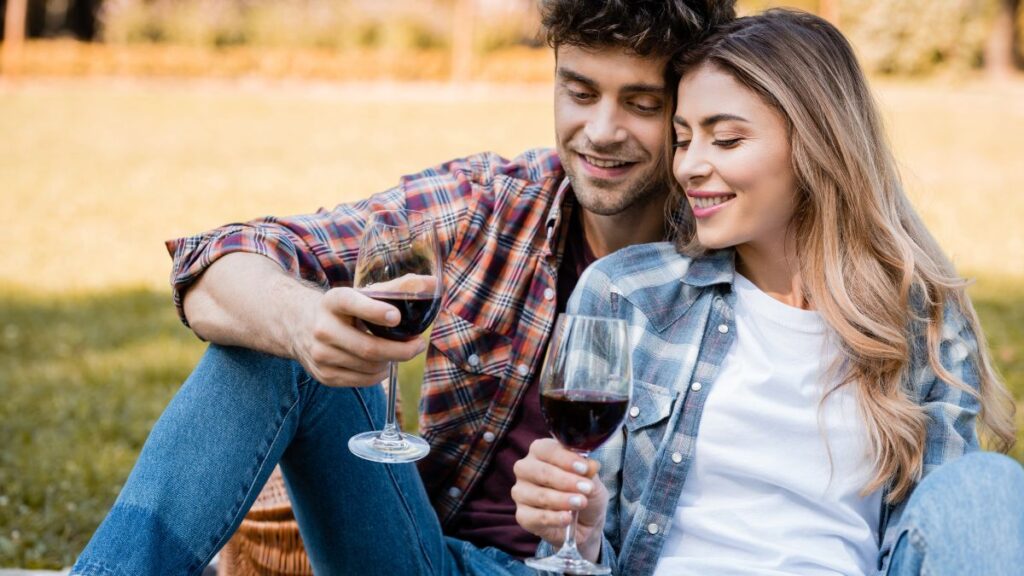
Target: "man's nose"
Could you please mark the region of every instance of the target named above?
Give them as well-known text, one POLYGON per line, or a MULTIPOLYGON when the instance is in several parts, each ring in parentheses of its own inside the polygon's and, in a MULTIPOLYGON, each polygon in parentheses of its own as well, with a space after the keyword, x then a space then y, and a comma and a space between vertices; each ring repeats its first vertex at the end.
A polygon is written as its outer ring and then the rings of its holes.
POLYGON ((593 108, 593 113, 587 122, 584 132, 590 142, 599 147, 603 145, 616 144, 623 142, 628 138, 627 131, 621 121, 619 106, 615 102, 603 101, 593 108))

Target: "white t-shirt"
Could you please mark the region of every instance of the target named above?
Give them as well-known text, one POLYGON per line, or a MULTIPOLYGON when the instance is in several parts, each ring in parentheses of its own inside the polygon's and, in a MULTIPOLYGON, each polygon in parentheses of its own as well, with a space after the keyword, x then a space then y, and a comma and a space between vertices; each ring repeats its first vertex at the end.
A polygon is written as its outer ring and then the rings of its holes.
POLYGON ((832 394, 819 411, 824 391, 835 385, 828 370, 839 353, 820 314, 787 306, 764 293, 738 274, 734 284, 736 292, 736 339, 707 398, 699 428, 694 456, 655 575, 660 576, 709 575, 805 575, 864 574, 873 572, 879 548, 876 535, 880 511, 880 490, 862 498, 859 493, 872 476, 869 445, 854 386, 847 385, 832 394))

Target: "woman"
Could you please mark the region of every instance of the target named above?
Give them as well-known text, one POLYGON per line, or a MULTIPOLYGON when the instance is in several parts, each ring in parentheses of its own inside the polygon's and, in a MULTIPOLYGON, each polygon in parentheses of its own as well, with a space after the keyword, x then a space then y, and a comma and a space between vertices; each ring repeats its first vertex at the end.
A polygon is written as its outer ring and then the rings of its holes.
POLYGON ((687 55, 680 65, 673 162, 681 220, 677 242, 634 246, 598 262, 581 279, 569 311, 625 318, 635 339, 633 399, 623 435, 600 450, 601 471, 550 440, 539 440, 516 468, 515 498, 521 525, 550 543, 559 544, 572 507, 581 509, 577 539, 584 555, 605 561, 623 574, 954 574, 1017 574, 1024 564, 1024 471, 1007 457, 991 454, 962 455, 979 450, 976 423, 987 429, 993 446, 1004 453, 1014 441, 1013 401, 993 370, 977 318, 961 281, 906 199, 866 81, 845 38, 826 21, 802 12, 775 10, 734 21, 687 55))

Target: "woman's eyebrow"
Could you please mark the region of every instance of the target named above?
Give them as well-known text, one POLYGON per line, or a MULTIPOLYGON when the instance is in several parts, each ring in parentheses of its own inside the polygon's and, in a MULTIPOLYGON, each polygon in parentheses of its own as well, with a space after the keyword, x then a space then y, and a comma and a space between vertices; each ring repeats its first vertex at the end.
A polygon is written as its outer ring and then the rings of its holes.
MULTIPOLYGON (((750 121, 738 115, 725 113, 721 113, 707 117, 700 121, 700 126, 706 128, 723 121, 737 121, 747 123, 750 121)), ((688 122, 678 115, 673 115, 673 121, 675 125, 686 128, 690 128, 688 122)))

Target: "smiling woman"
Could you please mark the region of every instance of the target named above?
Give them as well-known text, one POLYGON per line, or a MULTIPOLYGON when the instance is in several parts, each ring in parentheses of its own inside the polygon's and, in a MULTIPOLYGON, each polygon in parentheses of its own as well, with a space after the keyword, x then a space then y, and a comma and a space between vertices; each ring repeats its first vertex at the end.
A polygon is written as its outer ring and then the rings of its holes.
MULTIPOLYGON (((867 83, 845 38, 829 23, 805 12, 774 10, 727 24, 682 58, 674 124, 674 190, 679 227, 677 241, 631 246, 595 263, 580 279, 569 312, 626 319, 633 336, 633 406, 622 435, 594 455, 602 463, 600 479, 612 497, 590 499, 581 514, 607 518, 601 557, 612 557, 622 573, 665 575, 808 573, 918 575, 923 564, 931 574, 1016 574, 1024 560, 1024 470, 1002 454, 980 454, 979 428, 996 450, 1007 451, 1014 441, 1013 402, 993 366, 978 320, 962 280, 918 217, 905 194, 867 83)), ((565 458, 556 445, 532 449, 523 470, 565 458)), ((596 548, 593 535, 581 547, 596 548)))
POLYGON ((697 238, 702 246, 713 249, 735 246, 741 254, 748 253, 740 262, 754 258, 754 252, 766 255, 786 253, 786 232, 797 202, 797 187, 793 171, 786 120, 778 111, 770 107, 754 93, 745 89, 732 75, 710 65, 705 65, 683 77, 679 88, 680 98, 674 122, 676 132, 674 173, 690 203, 696 224, 697 238))

